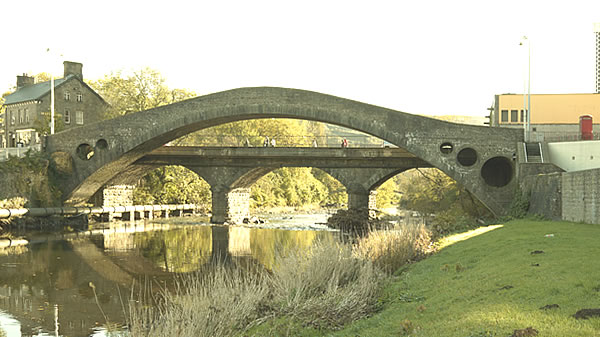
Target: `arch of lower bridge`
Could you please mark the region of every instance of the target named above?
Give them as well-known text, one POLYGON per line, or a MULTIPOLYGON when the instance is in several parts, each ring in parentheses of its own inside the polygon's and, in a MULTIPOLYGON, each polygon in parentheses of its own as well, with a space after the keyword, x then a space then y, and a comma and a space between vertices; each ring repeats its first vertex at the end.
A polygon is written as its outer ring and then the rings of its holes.
MULTIPOLYGON (((183 166, 195 173, 209 185, 212 193, 212 215, 211 222, 217 223, 230 222, 239 222, 250 215, 249 204, 250 196, 249 189, 260 179, 269 173, 281 167, 241 167, 203 166, 199 167, 189 166, 183 166)), ((314 167, 323 171, 345 187, 348 198, 348 207, 354 209, 371 209, 376 207, 375 194, 372 194, 379 186, 392 177, 410 168, 407 167, 401 168, 326 168, 314 167)), ((143 165, 139 164, 131 166, 110 182, 111 185, 134 184, 151 171, 165 165, 143 165)))
POLYGON ((55 157, 67 157, 70 176, 61 185, 66 204, 79 204, 85 202, 97 191, 118 174, 144 155, 170 141, 194 131, 239 120, 262 118, 293 118, 311 120, 343 126, 375 136, 407 150, 441 170, 463 185, 495 213, 501 213, 510 200, 517 185, 514 175, 515 168, 510 160, 517 151, 517 143, 524 135, 518 130, 456 124, 401 112, 324 94, 296 89, 262 87, 258 88, 243 88, 207 95, 168 105, 61 132, 48 137, 46 149, 55 157), (485 183, 494 179, 485 179, 481 175, 498 174, 503 176, 502 185, 485 183), (492 169, 481 170, 484 164, 493 165, 492 169), (94 149, 81 154, 82 144, 87 149, 94 149))

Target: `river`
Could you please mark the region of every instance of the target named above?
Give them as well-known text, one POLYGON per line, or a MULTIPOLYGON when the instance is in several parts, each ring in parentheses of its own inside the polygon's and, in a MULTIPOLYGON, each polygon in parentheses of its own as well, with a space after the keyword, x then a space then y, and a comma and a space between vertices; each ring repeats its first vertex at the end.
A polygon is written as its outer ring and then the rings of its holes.
POLYGON ((0 250, 0 337, 3 333, 8 337, 35 336, 107 336, 106 321, 122 326, 126 319, 124 305, 132 296, 132 288, 139 290, 140 285, 150 285, 157 289, 167 285, 175 276, 193 272, 217 260, 237 264, 255 263, 269 268, 275 259, 276 251, 310 246, 315 240, 328 238, 333 235, 324 224, 329 214, 262 215, 268 222, 260 228, 239 226, 211 226, 205 217, 193 217, 158 219, 153 222, 144 221, 133 223, 118 222, 91 225, 88 230, 56 233, 26 232, 21 234, 31 241, 27 247, 12 248, 10 255, 0 250))

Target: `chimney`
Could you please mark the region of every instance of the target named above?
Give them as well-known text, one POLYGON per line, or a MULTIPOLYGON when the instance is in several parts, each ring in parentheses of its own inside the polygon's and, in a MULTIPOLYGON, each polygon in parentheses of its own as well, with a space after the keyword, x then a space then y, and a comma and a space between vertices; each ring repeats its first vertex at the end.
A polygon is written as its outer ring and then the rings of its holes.
POLYGON ((17 90, 18 90, 24 87, 29 86, 34 84, 34 77, 32 77, 26 76, 28 75, 24 73, 23 75, 17 75, 17 90))
POLYGON ((73 75, 77 77, 82 80, 83 80, 82 71, 82 66, 84 66, 80 63, 68 61, 63 61, 64 67, 64 75, 65 79, 68 75, 73 75))

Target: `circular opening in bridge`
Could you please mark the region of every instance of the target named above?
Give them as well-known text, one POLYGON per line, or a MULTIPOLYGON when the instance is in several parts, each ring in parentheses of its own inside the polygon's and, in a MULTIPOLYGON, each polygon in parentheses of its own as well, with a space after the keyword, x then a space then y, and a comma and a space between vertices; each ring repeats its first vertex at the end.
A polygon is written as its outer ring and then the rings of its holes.
POLYGON ((88 144, 82 144, 77 147, 76 153, 79 158, 83 160, 89 160, 93 157, 94 153, 94 149, 88 144))
POLYGON ((463 148, 457 155, 457 159, 459 163, 463 166, 471 166, 475 164, 477 160, 477 153, 474 149, 470 148, 463 148))
POLYGON ((502 187, 507 185, 511 181, 513 174, 513 167, 510 160, 505 157, 493 157, 485 162, 482 167, 481 171, 481 175, 484 180, 489 186, 498 187, 502 187))
POLYGON ((104 139, 99 139, 96 143, 96 148, 100 150, 104 150, 108 148, 108 142, 104 139))
POLYGON ((446 142, 440 145, 440 151, 444 154, 450 154, 453 150, 453 146, 451 143, 447 142, 446 142))

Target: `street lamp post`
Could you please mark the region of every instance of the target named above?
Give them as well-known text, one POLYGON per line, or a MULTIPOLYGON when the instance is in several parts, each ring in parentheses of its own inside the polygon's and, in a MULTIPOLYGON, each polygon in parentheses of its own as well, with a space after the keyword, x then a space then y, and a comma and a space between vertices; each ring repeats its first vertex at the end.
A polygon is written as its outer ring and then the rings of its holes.
POLYGON ((527 36, 523 36, 520 46, 527 42, 528 51, 528 62, 527 83, 526 88, 523 89, 527 91, 523 93, 524 98, 524 102, 523 107, 525 120, 523 121, 524 131, 524 141, 529 143, 530 139, 530 125, 531 119, 530 121, 531 111, 530 81, 531 69, 531 48, 530 41, 527 36))
POLYGON ((50 114, 50 135, 54 134, 55 128, 54 118, 55 114, 55 96, 54 81, 54 77, 52 73, 51 76, 50 84, 51 88, 50 109, 51 116, 50 114))
MULTIPOLYGON (((50 89, 51 93, 50 102, 50 120, 49 124, 50 128, 50 134, 54 134, 55 130, 55 95, 54 80, 54 76, 52 71, 50 71, 50 89)), ((46 51, 48 53, 52 56, 52 52, 50 48, 47 48, 46 51)), ((55 61, 53 57, 50 57, 51 63, 55 61)), ((52 68, 53 65, 50 65, 49 68, 52 68)), ((64 55, 60 54, 60 58, 64 55)))

